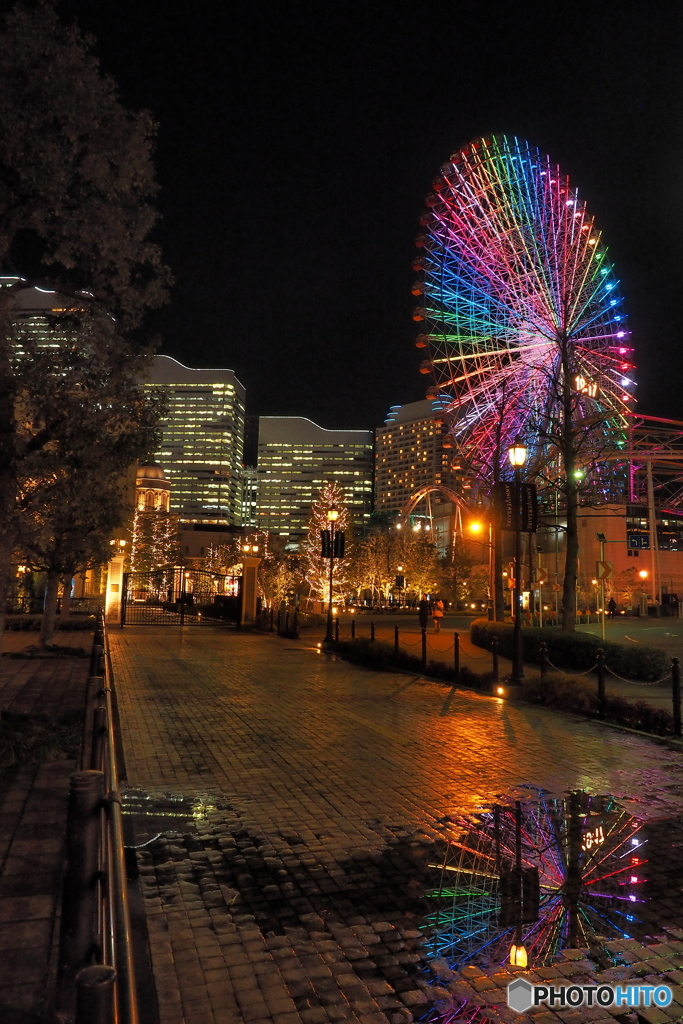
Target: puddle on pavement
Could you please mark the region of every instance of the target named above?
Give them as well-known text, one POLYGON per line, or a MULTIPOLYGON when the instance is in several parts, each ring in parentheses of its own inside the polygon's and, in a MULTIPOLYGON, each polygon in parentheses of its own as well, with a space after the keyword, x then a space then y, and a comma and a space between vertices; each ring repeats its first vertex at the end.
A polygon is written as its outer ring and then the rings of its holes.
MULTIPOLYGON (((197 897, 240 922, 252 919, 265 937, 284 935, 294 929, 318 930, 361 920, 372 923, 390 921, 413 936, 414 962, 404 965, 405 983, 428 982, 434 995, 420 1020, 474 1024, 490 1019, 481 1008, 463 1002, 439 1011, 437 991, 451 971, 472 965, 485 971, 509 964, 513 943, 530 968, 553 965, 567 949, 581 949, 598 971, 622 966, 619 953, 608 945, 619 938, 655 943, 668 925, 680 927, 683 916, 683 820, 641 821, 610 796, 591 796, 581 790, 558 797, 525 787, 521 799, 503 799, 470 815, 441 819, 442 838, 377 819, 365 822, 381 836, 375 849, 358 851, 341 859, 330 858, 326 834, 251 831, 239 813, 224 802, 149 796, 136 790, 125 793, 124 812, 134 827, 134 842, 152 865, 159 896, 167 907, 183 902, 177 886, 179 876, 196 887, 197 897)), ((385 970, 381 959, 372 965, 381 979, 385 970)), ((387 970, 385 980, 395 987, 397 979, 387 970)))
POLYGON ((126 846, 138 847, 146 844, 161 836, 179 836, 189 832, 198 821, 206 820, 209 814, 218 809, 216 804, 199 797, 190 799, 170 794, 152 796, 141 790, 127 789, 122 792, 122 807, 126 840, 126 846))

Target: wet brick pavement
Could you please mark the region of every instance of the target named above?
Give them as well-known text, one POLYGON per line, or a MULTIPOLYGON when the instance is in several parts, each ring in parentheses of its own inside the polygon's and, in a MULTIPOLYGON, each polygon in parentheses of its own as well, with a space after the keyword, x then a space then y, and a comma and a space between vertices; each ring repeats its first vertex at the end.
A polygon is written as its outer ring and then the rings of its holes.
MULTIPOLYGON (((480 1020, 512 1019, 500 1005, 500 980, 472 967, 429 988, 420 920, 424 863, 449 831, 450 816, 525 793, 529 784, 559 795, 572 788, 615 795, 629 812, 654 822, 683 816, 683 750, 538 708, 517 706, 415 677, 368 672, 276 637, 205 630, 137 629, 110 632, 129 783, 135 789, 138 855, 161 1024, 262 1021, 266 1024, 319 1024, 339 1020, 397 1024, 422 1018, 435 998, 449 1003, 463 995, 489 1008, 480 1020)), ((656 969, 682 970, 681 944, 671 947, 656 969)), ((680 894, 675 892, 664 925, 680 925, 680 894)), ((535 1016, 539 1024, 562 1019, 554 1014, 535 1016)), ((565 1020, 615 1018, 593 1014, 565 1020)), ((640 961, 656 959, 646 950, 640 961)))

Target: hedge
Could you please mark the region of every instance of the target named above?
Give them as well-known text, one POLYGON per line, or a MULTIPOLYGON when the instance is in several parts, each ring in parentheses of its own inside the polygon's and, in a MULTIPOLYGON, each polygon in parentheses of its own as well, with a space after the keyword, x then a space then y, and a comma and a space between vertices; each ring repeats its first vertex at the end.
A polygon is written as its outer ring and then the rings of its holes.
MULTIPOLYGON (((631 646, 617 643, 579 632, 564 631, 557 627, 523 627, 522 632, 523 657, 526 662, 540 664, 540 644, 545 643, 549 660, 560 669, 584 671, 596 664, 598 649, 604 650, 606 666, 617 674, 628 679, 652 682, 665 676, 671 664, 665 652, 657 648, 639 644, 631 646)), ((494 636, 498 637, 498 651, 503 657, 512 658, 514 625, 510 623, 493 622, 483 619, 476 619, 471 623, 470 636, 471 642, 477 646, 490 650, 494 636)))
MULTIPOLYGON (((523 697, 530 702, 552 708, 601 718, 597 689, 594 683, 559 673, 550 673, 544 678, 525 679, 523 685, 523 697)), ((673 716, 671 711, 650 705, 643 701, 630 702, 620 696, 606 696, 603 721, 661 736, 673 735, 673 716)))
MULTIPOLYGON (((393 668, 412 671, 446 682, 456 682, 454 667, 443 662, 429 662, 423 674, 421 657, 400 651, 396 654, 392 644, 364 637, 351 640, 340 640, 329 645, 330 650, 337 653, 347 661, 380 671, 387 671, 393 668)), ((481 689, 489 689, 493 679, 492 673, 477 674, 465 667, 461 667, 457 682, 461 685, 481 689)))

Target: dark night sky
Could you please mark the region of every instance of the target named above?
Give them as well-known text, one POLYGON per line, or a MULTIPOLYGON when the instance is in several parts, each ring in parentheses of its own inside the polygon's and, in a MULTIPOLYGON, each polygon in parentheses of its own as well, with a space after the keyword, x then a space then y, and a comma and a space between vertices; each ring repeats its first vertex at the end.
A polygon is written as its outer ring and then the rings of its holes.
POLYGON ((307 415, 328 427, 373 427, 381 423, 390 404, 423 398, 426 378, 419 376, 410 290, 417 220, 432 179, 447 156, 478 135, 502 132, 523 136, 557 160, 587 200, 615 260, 634 332, 641 411, 683 419, 683 341, 681 280, 683 276, 683 7, 679 0, 590 0, 573 4, 454 1, 447 3, 370 0, 354 3, 296 0, 237 4, 208 0, 175 6, 144 0, 63 0, 60 10, 97 36, 97 51, 129 106, 150 108, 159 123, 157 162, 163 218, 159 236, 176 279, 171 305, 150 319, 150 329, 163 334, 163 351, 195 366, 230 366, 247 386, 248 412, 307 415))

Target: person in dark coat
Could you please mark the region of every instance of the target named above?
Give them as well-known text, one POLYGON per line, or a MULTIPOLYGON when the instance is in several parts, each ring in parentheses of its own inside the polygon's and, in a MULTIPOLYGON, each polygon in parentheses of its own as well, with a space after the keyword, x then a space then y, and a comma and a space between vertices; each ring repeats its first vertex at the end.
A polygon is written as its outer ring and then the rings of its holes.
POLYGON ((608 608, 609 618, 615 618, 616 606, 617 608, 614 598, 610 598, 608 604, 608 608))
POLYGON ((418 615, 420 627, 423 629, 427 628, 428 621, 430 613, 430 606, 426 594, 423 594, 418 606, 418 615))

